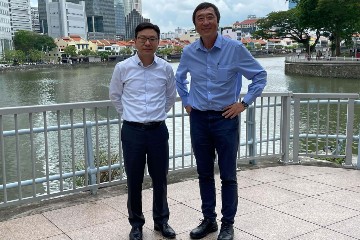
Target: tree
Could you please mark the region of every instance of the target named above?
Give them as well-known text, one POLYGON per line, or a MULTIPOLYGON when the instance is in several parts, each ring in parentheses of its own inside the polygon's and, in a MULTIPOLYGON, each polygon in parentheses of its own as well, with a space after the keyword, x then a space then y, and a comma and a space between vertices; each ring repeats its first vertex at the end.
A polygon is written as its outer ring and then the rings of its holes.
POLYGON ((97 54, 97 53, 89 49, 84 49, 80 51, 79 50, 79 55, 88 56, 93 55, 91 56, 96 56, 97 54))
POLYGON ((16 50, 20 50, 24 52, 26 54, 28 54, 31 49, 33 49, 41 51, 50 50, 56 47, 58 47, 57 46, 52 38, 48 36, 39 34, 31 31, 22 30, 18 30, 15 34, 13 43, 16 50))
POLYGON ((77 55, 76 47, 72 45, 65 47, 64 50, 64 54, 68 57, 76 57, 77 55))
MULTIPOLYGON (((336 56, 340 56, 340 45, 342 40, 351 41, 352 35, 360 31, 360 16, 359 12, 360 6, 360 0, 315 0, 318 2, 316 8, 315 13, 322 19, 321 24, 324 30, 330 33, 330 39, 335 47, 336 56)), ((312 0, 303 0, 299 3, 301 7, 302 2, 310 1, 312 0)))
POLYGON ((124 48, 123 47, 120 51, 120 54, 123 54, 128 55, 133 53, 131 49, 128 47, 124 48))
POLYGON ((272 12, 265 18, 259 20, 258 23, 259 30, 254 33, 254 37, 260 37, 265 39, 278 38, 290 38, 301 44, 309 51, 313 50, 318 42, 320 37, 320 32, 316 30, 317 37, 314 43, 310 47, 310 29, 301 23, 298 10, 295 8, 287 11, 272 12))
POLYGON ((32 48, 29 52, 29 60, 32 62, 40 62, 38 61, 42 60, 44 53, 41 51, 33 49, 32 48))

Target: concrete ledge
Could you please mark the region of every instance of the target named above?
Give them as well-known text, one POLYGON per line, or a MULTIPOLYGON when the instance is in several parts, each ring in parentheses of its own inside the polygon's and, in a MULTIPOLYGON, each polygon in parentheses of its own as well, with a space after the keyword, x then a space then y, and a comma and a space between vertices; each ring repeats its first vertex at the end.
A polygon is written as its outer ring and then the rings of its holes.
POLYGON ((339 61, 320 61, 318 62, 311 61, 307 62, 285 62, 285 74, 294 74, 307 76, 324 77, 339 78, 356 79, 360 79, 360 61, 349 62, 339 61))

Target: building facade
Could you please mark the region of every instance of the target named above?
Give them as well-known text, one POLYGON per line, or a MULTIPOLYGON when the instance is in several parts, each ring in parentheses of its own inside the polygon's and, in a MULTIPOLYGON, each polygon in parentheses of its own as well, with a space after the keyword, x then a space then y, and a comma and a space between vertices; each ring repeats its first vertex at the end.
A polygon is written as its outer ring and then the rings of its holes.
POLYGON ((55 38, 68 36, 71 35, 78 35, 82 38, 87 39, 87 21, 85 13, 85 2, 80 0, 79 4, 68 2, 65 0, 59 0, 58 2, 54 2, 51 0, 47 0, 47 7, 46 9, 47 13, 48 31, 48 36, 55 38))
POLYGON ((142 13, 142 1, 140 0, 123 0, 124 4, 124 8, 125 16, 126 16, 131 13, 132 10, 134 9, 140 13, 141 15, 142 13))
POLYGON ((11 29, 11 33, 13 37, 15 33, 15 32, 19 30, 25 30, 32 31, 31 10, 30 5, 30 1, 28 0, 9 0, 10 19, 11 29))
POLYGON ((0 59, 2 58, 3 54, 6 50, 8 50, 12 49, 12 38, 11 33, 10 14, 9 4, 8 0, 0 0, 0 59))
POLYGON ((125 18, 126 34, 125 38, 128 39, 134 39, 135 37, 135 30, 136 26, 142 22, 150 22, 150 19, 147 19, 142 16, 137 10, 133 9, 125 18))
POLYGON ((31 16, 32 22, 31 20, 32 26, 32 30, 37 33, 40 33, 40 28, 39 15, 38 8, 36 7, 31 7, 31 16))
MULTIPOLYGON (((87 18, 87 23, 88 39, 115 39, 116 35, 115 20, 115 15, 114 0, 84 0, 85 4, 85 10, 87 18)), ((46 4, 45 0, 38 0, 40 27, 43 33, 47 33, 48 31, 47 15, 46 8, 46 4)), ((66 0, 69 2, 79 4, 80 0, 66 0)), ((54 0, 52 1, 56 2, 59 0, 54 0)))
POLYGON ((125 39, 125 32, 126 34, 125 27, 125 14, 124 1, 122 0, 115 0, 114 5, 115 3, 115 22, 116 34, 116 38, 117 40, 121 40, 125 39))

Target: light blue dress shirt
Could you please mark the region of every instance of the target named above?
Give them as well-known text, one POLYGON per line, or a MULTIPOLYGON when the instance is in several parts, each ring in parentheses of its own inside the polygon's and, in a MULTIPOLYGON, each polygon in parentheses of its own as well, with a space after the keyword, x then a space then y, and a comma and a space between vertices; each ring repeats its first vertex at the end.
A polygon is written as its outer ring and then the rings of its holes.
POLYGON ((210 50, 206 49, 200 39, 185 47, 176 73, 176 84, 178 93, 182 100, 184 106, 190 106, 198 110, 204 111, 209 110, 222 111, 225 107, 238 102, 242 85, 242 76, 252 81, 248 87, 248 91, 242 100, 249 104, 255 101, 256 97, 260 96, 266 84, 267 73, 241 42, 224 37, 218 34, 215 44, 210 50), (191 80, 186 79, 190 72, 191 80), (190 82, 190 89, 187 88, 190 82))

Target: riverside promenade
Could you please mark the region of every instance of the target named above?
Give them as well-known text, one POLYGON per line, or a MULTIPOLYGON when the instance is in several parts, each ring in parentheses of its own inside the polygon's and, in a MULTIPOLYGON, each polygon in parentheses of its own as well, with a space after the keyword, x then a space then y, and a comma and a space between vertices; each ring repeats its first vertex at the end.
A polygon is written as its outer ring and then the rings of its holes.
MULTIPOLYGON (((269 166, 257 166, 250 168, 240 168, 237 174, 238 181, 239 201, 238 211, 235 221, 235 240, 253 240, 257 239, 270 240, 283 240, 287 239, 306 240, 341 240, 360 239, 360 171, 352 169, 345 169, 336 165, 292 164, 287 165, 273 164, 269 166)), ((130 228, 127 218, 126 196, 126 189, 124 185, 100 189, 98 194, 93 196, 87 192, 50 200, 26 206, 14 206, 0 209, 0 240, 30 240, 35 239, 62 240, 104 240, 127 239, 130 228)), ((189 232, 199 224, 201 217, 198 182, 194 173, 192 178, 186 178, 181 181, 169 183, 168 190, 170 213, 170 224, 177 233, 176 239, 189 239, 189 232)), ((143 195, 143 209, 146 220, 143 230, 144 234, 144 240, 154 240, 163 239, 159 233, 153 230, 153 226, 151 210, 152 206, 152 188, 144 188, 143 195)), ((219 174, 216 178, 217 190, 217 211, 219 224, 221 200, 219 174)), ((209 235, 206 239, 217 239, 218 232, 209 235)), ((149 185, 148 180, 143 185, 149 185)))

